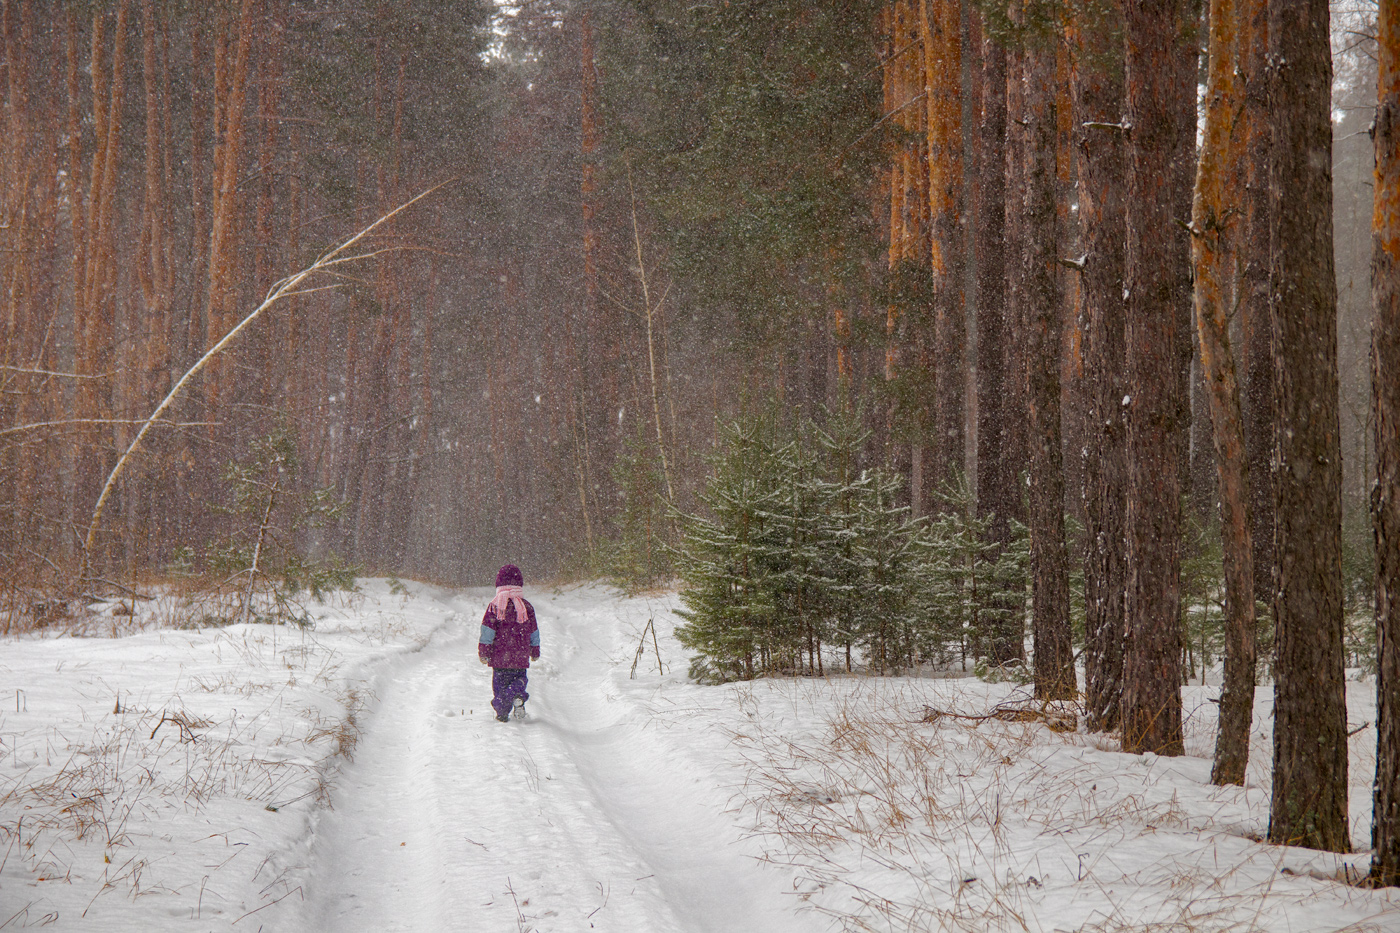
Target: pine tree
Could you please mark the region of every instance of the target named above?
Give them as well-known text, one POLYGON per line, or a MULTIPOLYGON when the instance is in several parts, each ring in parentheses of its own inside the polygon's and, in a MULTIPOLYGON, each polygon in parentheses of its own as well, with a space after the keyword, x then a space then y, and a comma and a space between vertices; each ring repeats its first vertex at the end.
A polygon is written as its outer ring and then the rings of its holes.
POLYGON ((1377 646, 1377 761, 1374 784, 1371 879, 1376 885, 1400 886, 1400 15, 1393 0, 1381 2, 1378 26, 1380 71, 1375 129, 1375 172, 1372 279, 1374 313, 1372 331, 1372 394, 1375 411, 1376 462, 1371 513, 1376 545, 1375 581, 1377 646))
POLYGON ((995 541, 991 531, 996 516, 977 513, 975 497, 966 478, 960 478, 937 493, 942 506, 921 534, 918 544, 920 556, 914 569, 914 601, 922 618, 918 631, 923 656, 948 661, 955 647, 963 664, 969 656, 990 661, 995 667, 1008 663, 1009 652, 991 649, 998 639, 1013 631, 1024 633, 1029 557, 1029 539, 1026 527, 1015 522, 1008 522, 1009 542, 995 541))
POLYGON ((1274 756, 1269 842, 1350 852, 1341 562, 1341 471, 1331 163, 1332 135, 1330 112, 1331 61, 1326 0, 1269 0, 1269 16, 1270 88, 1273 146, 1270 172, 1271 228, 1271 314, 1274 361, 1275 556, 1279 585, 1273 596, 1275 628, 1274 756))
POLYGON ((868 664, 879 673, 897 672, 913 662, 912 644, 915 626, 910 597, 910 571, 914 561, 917 523, 910 516, 908 506, 898 504, 901 479, 881 469, 865 471, 853 487, 856 519, 853 555, 860 573, 859 597, 855 600, 856 624, 856 642, 864 651, 868 664))
POLYGON ((822 474, 812 448, 809 426, 788 449, 790 467, 784 492, 785 511, 774 517, 783 529, 787 545, 787 562, 776 580, 781 593, 780 612, 788 620, 783 631, 783 647, 793 669, 802 672, 805 654, 806 673, 822 674, 821 644, 829 637, 833 579, 826 543, 830 536, 829 511, 835 488, 822 474))
POLYGON ((771 518, 782 510, 781 468, 765 424, 735 422, 722 428, 720 453, 713 462, 715 472, 700 499, 712 517, 687 516, 684 520, 683 541, 677 561, 683 585, 681 597, 686 608, 677 613, 686 623, 676 629, 681 644, 697 653, 690 674, 702 682, 753 677, 762 670, 762 657, 768 647, 763 639, 771 630, 776 610, 770 579, 783 530, 771 518))
POLYGON ((852 650, 857 634, 860 606, 862 573, 855 545, 858 535, 860 482, 859 453, 871 434, 863 425, 860 413, 840 410, 828 414, 825 425, 812 431, 814 447, 821 462, 825 465, 823 499, 825 506, 824 532, 820 543, 821 563, 827 583, 829 637, 843 646, 847 671, 852 670, 852 650))

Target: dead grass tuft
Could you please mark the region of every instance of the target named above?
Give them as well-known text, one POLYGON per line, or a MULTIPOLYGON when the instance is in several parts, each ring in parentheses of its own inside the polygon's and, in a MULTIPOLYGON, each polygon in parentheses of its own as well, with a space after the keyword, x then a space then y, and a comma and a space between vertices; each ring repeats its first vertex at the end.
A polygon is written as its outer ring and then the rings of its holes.
POLYGON ((1079 905, 1080 919, 1066 927, 1099 933, 1250 933, 1268 928, 1259 910, 1261 892, 1233 876, 1239 864, 1219 864, 1221 849, 1211 845, 1198 860, 1178 864, 1153 837, 1161 832, 1223 835, 1210 814, 1193 814, 1142 767, 1142 773, 1106 765, 1084 736, 1070 733, 1073 711, 1018 701, 981 711, 955 709, 956 693, 911 683, 903 685, 854 680, 816 730, 769 732, 753 691, 735 691, 746 714, 744 727, 730 735, 748 762, 748 775, 733 804, 751 817, 767 860, 795 870, 798 896, 844 931, 1025 931, 1046 929, 1035 908, 1053 885, 1060 900, 1079 905), (1133 846, 1138 862, 1130 871, 1118 866, 1118 851, 1133 846), (1151 890, 1150 901, 1120 893, 1151 890))

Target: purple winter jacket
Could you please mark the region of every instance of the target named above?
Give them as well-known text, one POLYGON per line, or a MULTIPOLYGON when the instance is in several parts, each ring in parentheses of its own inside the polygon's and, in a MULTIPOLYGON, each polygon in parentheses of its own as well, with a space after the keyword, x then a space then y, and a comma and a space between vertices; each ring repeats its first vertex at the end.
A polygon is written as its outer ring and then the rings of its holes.
POLYGON ((504 619, 497 619, 494 605, 488 606, 482 622, 479 644, 479 657, 493 668, 514 669, 528 668, 530 660, 537 660, 540 656, 540 639, 534 607, 525 599, 527 616, 523 623, 518 620, 513 600, 507 604, 504 619))

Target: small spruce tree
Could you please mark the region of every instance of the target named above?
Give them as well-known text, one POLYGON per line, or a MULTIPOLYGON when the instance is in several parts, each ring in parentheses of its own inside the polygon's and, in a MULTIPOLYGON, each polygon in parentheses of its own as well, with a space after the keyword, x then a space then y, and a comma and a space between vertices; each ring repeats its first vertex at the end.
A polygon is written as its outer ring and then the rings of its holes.
POLYGON ((683 584, 681 598, 685 608, 676 612, 685 622, 675 630, 682 645, 697 652, 690 671, 695 679, 709 682, 752 677, 762 671, 776 611, 771 575, 780 562, 783 530, 773 517, 783 510, 782 465, 768 426, 754 420, 722 426, 720 453, 713 461, 714 473, 700 498, 711 517, 684 516, 684 543, 677 555, 677 565, 683 584))

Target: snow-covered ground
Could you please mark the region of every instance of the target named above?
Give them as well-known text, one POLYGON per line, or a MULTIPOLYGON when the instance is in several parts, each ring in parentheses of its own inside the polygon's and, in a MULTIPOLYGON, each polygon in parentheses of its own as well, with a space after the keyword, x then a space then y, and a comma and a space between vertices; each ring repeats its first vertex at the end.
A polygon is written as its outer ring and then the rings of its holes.
MULTIPOLYGON (((489 672, 475 661, 477 626, 489 590, 450 591, 411 583, 405 596, 383 581, 364 581, 364 595, 317 608, 311 631, 257 625, 145 631, 116 638, 40 637, 6 641, 0 654, 0 929, 354 931, 726 931, 921 930, 1400 931, 1400 891, 1375 892, 1345 883, 1369 861, 1259 844, 1268 811, 1269 689, 1260 689, 1249 787, 1221 789, 1208 785, 1213 688, 1187 688, 1189 757, 1124 756, 1104 737, 1053 733, 1042 723, 926 717, 926 707, 977 715, 1018 696, 1020 688, 962 679, 840 677, 704 687, 685 681, 686 659, 672 636, 674 596, 624 599, 601 588, 526 589, 540 616, 544 656, 532 669, 528 720, 498 724, 489 709, 489 672), (654 618, 663 670, 650 643, 629 677, 646 621, 654 618)), ((1352 737, 1352 835, 1358 847, 1368 844, 1375 731, 1367 727, 1352 737)), ((1348 685, 1353 725, 1374 720, 1373 684, 1348 685)))

